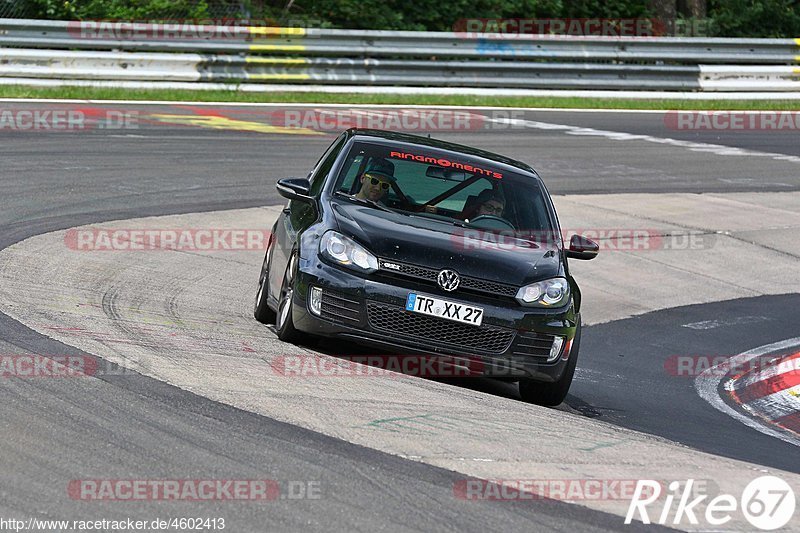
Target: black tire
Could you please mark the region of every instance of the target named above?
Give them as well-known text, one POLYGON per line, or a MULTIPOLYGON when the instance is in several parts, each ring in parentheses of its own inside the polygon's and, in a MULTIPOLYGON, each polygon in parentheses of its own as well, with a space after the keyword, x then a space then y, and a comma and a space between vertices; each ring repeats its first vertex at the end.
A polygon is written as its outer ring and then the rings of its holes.
POLYGON ((521 398, 526 402, 544 406, 557 406, 561 404, 567 395, 571 385, 576 367, 580 345, 581 326, 579 318, 575 337, 571 349, 567 365, 560 379, 554 382, 542 382, 529 379, 520 380, 519 387, 521 398))
POLYGON ((269 271, 269 265, 271 260, 271 256, 273 248, 272 242, 270 241, 262 266, 260 276, 259 283, 254 306, 254 316, 257 321, 264 324, 271 324, 275 322, 276 318, 276 313, 268 307, 269 285, 268 281, 269 271))
POLYGON ((293 253, 289 259, 283 280, 278 300, 278 307, 275 325, 278 338, 282 341, 292 343, 300 341, 301 333, 294 327, 292 315, 292 302, 294 291, 294 283, 297 271, 298 263, 298 253, 293 253))

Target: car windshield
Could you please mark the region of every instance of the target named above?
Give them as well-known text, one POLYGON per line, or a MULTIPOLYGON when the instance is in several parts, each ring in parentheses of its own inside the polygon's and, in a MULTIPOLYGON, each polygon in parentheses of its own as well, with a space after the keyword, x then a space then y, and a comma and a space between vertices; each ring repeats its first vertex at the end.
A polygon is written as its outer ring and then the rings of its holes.
POLYGON ((410 145, 400 148, 357 141, 352 147, 333 189, 337 196, 353 201, 390 209, 399 212, 493 232, 518 232, 526 234, 530 239, 540 241, 535 235, 550 238, 552 229, 544 194, 537 180, 510 172, 506 169, 469 156, 430 148, 410 145))

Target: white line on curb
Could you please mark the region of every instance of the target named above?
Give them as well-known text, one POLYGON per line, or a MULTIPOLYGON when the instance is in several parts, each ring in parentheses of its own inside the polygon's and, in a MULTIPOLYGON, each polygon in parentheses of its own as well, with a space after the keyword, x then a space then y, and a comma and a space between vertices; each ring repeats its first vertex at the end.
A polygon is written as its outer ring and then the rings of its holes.
POLYGON ((168 106, 187 105, 209 107, 315 107, 336 108, 364 108, 368 109, 383 108, 414 109, 455 109, 478 110, 513 110, 547 112, 646 114, 661 114, 678 111, 683 112, 703 112, 753 114, 768 112, 778 112, 774 110, 753 110, 717 109, 711 110, 700 107, 693 109, 631 109, 597 108, 528 107, 504 106, 479 106, 432 104, 367 104, 345 103, 307 102, 229 102, 166 100, 67 99, 51 98, 0 98, 0 103, 46 103, 69 104, 141 105, 160 106, 168 106))
POLYGON ((800 163, 800 157, 784 154, 743 149, 738 147, 682 140, 665 137, 656 137, 648 135, 604 130, 520 119, 512 119, 501 118, 497 119, 488 119, 493 122, 522 125, 532 129, 560 131, 568 135, 589 136, 598 136, 612 140, 623 141, 638 140, 653 143, 669 145, 687 149, 691 151, 709 153, 724 156, 768 157, 775 160, 800 163))
POLYGON ((147 90, 169 89, 186 90, 217 90, 246 93, 261 93, 265 94, 278 92, 299 93, 357 94, 426 95, 455 95, 505 97, 561 97, 657 100, 665 99, 699 101, 708 100, 800 100, 800 91, 782 91, 766 92, 762 91, 700 92, 659 91, 575 90, 522 89, 445 87, 348 86, 326 85, 251 84, 247 83, 239 85, 208 82, 163 82, 124 80, 114 81, 70 80, 10 77, 0 79, 0 85, 40 87, 70 87, 124 88, 147 90))
POLYGON ((784 433, 772 429, 738 412, 725 403, 718 393, 719 384, 725 377, 726 372, 721 371, 721 367, 729 368, 743 366, 749 361, 762 355, 775 351, 787 349, 800 344, 800 336, 790 339, 758 347, 733 357, 724 363, 710 368, 701 373, 695 380, 695 387, 699 395, 716 409, 728 415, 747 426, 769 436, 774 437, 793 445, 800 446, 800 442, 784 433))

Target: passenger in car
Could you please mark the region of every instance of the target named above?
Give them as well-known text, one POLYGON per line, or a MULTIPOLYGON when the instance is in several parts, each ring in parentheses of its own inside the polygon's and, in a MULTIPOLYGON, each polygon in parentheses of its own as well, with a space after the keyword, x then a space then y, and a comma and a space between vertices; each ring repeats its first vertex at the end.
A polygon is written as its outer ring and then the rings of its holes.
POLYGON ((489 215, 502 217, 505 207, 505 200, 500 192, 492 189, 487 189, 482 191, 479 195, 469 197, 462 212, 461 218, 465 220, 469 220, 482 215, 489 215))
POLYGON ((488 189, 479 193, 478 200, 480 203, 475 216, 488 215, 502 217, 505 207, 505 200, 498 192, 488 189))
POLYGON ((375 159, 360 177, 361 187, 356 197, 362 199, 367 199, 376 202, 381 202, 388 192, 392 185, 396 180, 394 173, 394 165, 390 162, 384 159, 375 159))

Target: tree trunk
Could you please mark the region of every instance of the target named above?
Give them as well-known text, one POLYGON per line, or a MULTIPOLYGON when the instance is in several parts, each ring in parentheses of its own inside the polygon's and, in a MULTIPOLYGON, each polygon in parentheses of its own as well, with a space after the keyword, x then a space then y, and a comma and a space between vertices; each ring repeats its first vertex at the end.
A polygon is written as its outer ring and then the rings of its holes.
POLYGON ((686 0, 686 13, 684 13, 685 16, 691 18, 702 19, 706 18, 707 14, 707 0, 686 0))
POLYGON ((658 21, 657 25, 664 28, 667 35, 674 35, 675 29, 675 21, 677 13, 677 0, 649 0, 649 6, 653 17, 658 21))

